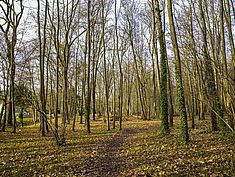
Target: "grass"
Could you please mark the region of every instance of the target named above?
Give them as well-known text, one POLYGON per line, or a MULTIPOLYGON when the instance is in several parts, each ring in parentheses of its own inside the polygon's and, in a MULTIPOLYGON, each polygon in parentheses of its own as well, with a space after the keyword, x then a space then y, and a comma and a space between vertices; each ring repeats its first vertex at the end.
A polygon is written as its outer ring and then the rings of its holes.
MULTIPOLYGON (((163 137, 159 132, 159 124, 155 126, 158 128, 152 129, 146 132, 130 137, 126 142, 125 147, 125 151, 121 152, 120 157, 126 158, 129 164, 133 164, 132 169, 127 171, 123 176, 209 176, 215 174, 225 176, 235 176, 235 147, 231 144, 224 144, 220 139, 219 134, 212 134, 209 129, 209 127, 204 127, 204 129, 198 129, 190 130, 190 142, 186 145, 182 145, 178 140, 179 130, 177 125, 171 131, 171 135, 163 137)), ((198 122, 198 124, 205 124, 205 122, 198 122)), ((178 119, 176 123, 178 125, 178 119)), ((206 125, 208 125, 207 121, 206 125)))
MULTIPOLYGON (((118 157, 127 164, 126 170, 119 175, 122 176, 209 176, 213 174, 220 174, 224 176, 233 176, 235 173, 235 147, 231 144, 222 142, 218 133, 211 133, 208 122, 204 121, 196 122, 196 129, 190 129, 190 143, 184 146, 178 142, 179 129, 178 118, 175 122, 175 127, 171 130, 171 134, 163 137, 160 133, 160 121, 142 121, 134 119, 128 119, 124 124, 124 129, 138 129, 142 130, 124 138, 124 142, 123 146, 118 153, 118 157)), ((96 152, 97 147, 100 146, 102 141, 122 135, 118 129, 107 131, 107 126, 100 120, 91 122, 91 134, 86 134, 86 128, 84 124, 76 124, 76 132, 72 132, 72 125, 68 125, 66 134, 67 146, 61 147, 56 147, 52 134, 48 133, 46 137, 41 137, 39 130, 39 125, 31 125, 19 128, 17 134, 13 134, 9 131, 0 133, 0 176, 38 176, 42 175, 55 176, 71 176, 81 174, 77 170, 85 166, 87 160, 97 155, 96 152)))
MULTIPOLYGON (((31 117, 27 118, 29 117, 25 118, 23 118, 24 123, 27 122, 32 122, 33 120, 33 118, 31 117)), ((23 119, 17 118, 16 119, 17 122, 21 123, 21 120, 23 119)))
POLYGON ((73 166, 78 166, 82 164, 82 160, 87 156, 89 156, 92 152, 92 146, 96 145, 96 143, 101 141, 115 134, 118 130, 114 130, 107 132, 104 124, 100 121, 95 121, 97 122, 93 122, 91 127, 93 132, 96 133, 87 134, 85 128, 84 124, 77 124, 77 132, 73 132, 70 124, 67 128, 67 132, 66 136, 68 145, 60 148, 55 145, 54 138, 50 132, 46 137, 41 137, 39 130, 39 125, 35 126, 33 125, 27 126, 23 128, 18 129, 17 134, 13 135, 10 131, 8 132, 0 133, 0 176, 31 176, 39 174, 54 174, 58 175, 62 174, 70 174, 69 169, 73 166))

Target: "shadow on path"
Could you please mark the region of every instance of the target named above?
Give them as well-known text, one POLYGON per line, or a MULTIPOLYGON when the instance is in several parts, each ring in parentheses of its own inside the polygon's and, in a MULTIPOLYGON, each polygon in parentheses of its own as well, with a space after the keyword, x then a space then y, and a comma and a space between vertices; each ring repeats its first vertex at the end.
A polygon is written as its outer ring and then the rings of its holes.
POLYGON ((124 158, 119 157, 119 152, 123 150, 123 144, 126 139, 130 136, 139 133, 143 132, 147 130, 146 128, 129 128, 125 129, 119 134, 114 135, 113 137, 101 142, 97 144, 97 147, 95 147, 92 154, 90 158, 85 160, 86 162, 83 166, 78 169, 76 169, 76 174, 80 176, 89 176, 95 177, 93 176, 99 177, 97 176, 104 177, 109 176, 113 177, 120 176, 122 172, 130 168, 130 165, 126 162, 124 158))

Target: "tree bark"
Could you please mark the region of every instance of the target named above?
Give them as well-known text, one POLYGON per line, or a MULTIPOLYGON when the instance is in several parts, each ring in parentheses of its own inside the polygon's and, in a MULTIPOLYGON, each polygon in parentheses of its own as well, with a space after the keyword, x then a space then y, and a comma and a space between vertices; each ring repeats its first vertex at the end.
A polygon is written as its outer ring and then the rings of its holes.
POLYGON ((160 9, 159 2, 160 1, 156 0, 156 8, 157 26, 159 38, 160 50, 160 107, 162 126, 162 133, 165 134, 169 134, 170 130, 169 131, 168 116, 168 107, 167 82, 167 55, 166 46, 165 35, 162 28, 161 12, 160 9))
POLYGON ((181 65, 181 61, 179 49, 176 34, 172 10, 172 0, 167 0, 168 12, 169 21, 170 27, 171 38, 174 51, 175 61, 175 73, 176 81, 177 97, 179 110, 180 116, 180 140, 185 143, 189 141, 188 127, 187 118, 186 108, 185 104, 184 91, 182 78, 181 65))
POLYGON ((91 0, 88 0, 88 7, 87 26, 87 34, 88 52, 87 61, 88 59, 87 68, 87 88, 86 105, 86 120, 87 132, 90 133, 91 133, 90 126, 90 107, 91 97, 90 80, 90 73, 91 57, 91 20, 90 22, 91 18, 91 0))

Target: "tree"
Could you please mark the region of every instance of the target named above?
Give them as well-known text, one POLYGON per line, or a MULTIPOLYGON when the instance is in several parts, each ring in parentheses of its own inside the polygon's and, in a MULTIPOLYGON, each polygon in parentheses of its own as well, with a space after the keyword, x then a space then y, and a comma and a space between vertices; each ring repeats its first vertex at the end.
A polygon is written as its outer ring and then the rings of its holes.
MULTIPOLYGON (((40 107, 42 112, 46 113, 46 106, 45 89, 45 81, 44 75, 45 71, 44 67, 45 61, 45 56, 46 50, 45 52, 46 46, 46 27, 47 23, 48 1, 46 0, 45 12, 45 16, 43 30, 43 43, 42 41, 41 34, 41 30, 40 13, 40 2, 41 1, 37 0, 38 9, 37 13, 38 27, 38 32, 39 48, 39 52, 40 70, 40 107)), ((45 126, 46 122, 43 115, 41 114, 40 113, 40 118, 41 124, 40 129, 42 133, 42 136, 45 136, 45 126)))
POLYGON ((87 44, 88 42, 87 51, 87 62, 88 60, 87 67, 87 88, 86 105, 86 118, 87 132, 90 133, 91 133, 90 126, 90 108, 91 96, 90 79, 90 74, 91 58, 91 0, 88 0, 87 7, 88 7, 87 10, 88 15, 87 16, 87 44))
POLYGON ((152 34, 152 55, 153 75, 153 82, 154 90, 155 100, 154 98, 155 104, 155 113, 158 118, 157 100, 157 96, 159 95, 159 88, 158 90, 160 79, 160 73, 158 57, 158 53, 156 33, 156 15, 155 4, 154 0, 152 0, 151 4, 152 20, 152 28, 151 26, 152 34))
POLYGON ((122 58, 120 57, 119 48, 119 44, 118 27, 118 13, 117 4, 117 0, 115 0, 115 48, 118 61, 119 70, 120 74, 119 79, 119 90, 118 101, 119 109, 118 113, 119 121, 119 128, 121 131, 122 127, 122 118, 123 114, 122 116, 123 110, 123 79, 122 62, 122 58))
POLYGON ((19 113, 19 117, 21 120, 22 128, 23 126, 23 115, 25 108, 26 110, 28 106, 30 106, 31 101, 32 103, 32 93, 26 85, 20 82, 17 86, 16 84, 14 96, 15 96, 15 106, 18 106, 20 111, 19 113))
POLYGON ((168 118, 168 104, 167 85, 167 55, 166 46, 165 35, 162 28, 162 23, 160 7, 159 2, 160 1, 156 0, 156 9, 157 27, 159 37, 160 51, 160 109, 162 125, 162 131, 164 134, 168 134, 170 130, 169 131, 168 118))
POLYGON ((9 64, 10 70, 10 77, 9 96, 9 100, 8 117, 8 121, 9 125, 12 125, 12 119, 13 121, 13 133, 16 133, 16 126, 15 107, 14 94, 15 74, 15 49, 17 41, 17 30, 19 26, 23 14, 24 8, 23 3, 22 1, 18 2, 13 1, 9 3, 9 0, 2 0, 0 4, 0 7, 4 15, 1 19, 3 20, 3 24, 0 24, 0 29, 3 33, 4 37, 7 47, 7 56, 9 64), (15 6, 19 5, 19 11, 18 13, 15 6))
MULTIPOLYGON (((233 87, 229 85, 229 81, 231 81, 231 78, 235 78, 235 48, 234 44, 233 33, 231 23, 231 8, 232 4, 228 1, 230 0, 226 0, 225 2, 224 9, 225 7, 224 13, 226 24, 226 25, 228 32, 229 41, 232 57, 232 63, 233 73, 232 73, 230 78, 229 79, 229 74, 227 73, 225 74, 228 74, 226 77, 229 91, 227 94, 227 103, 228 111, 230 115, 229 120, 229 125, 234 129, 233 118, 235 114, 234 113, 234 104, 232 100, 234 100, 232 94, 230 90, 234 90, 235 87, 233 87)), ((222 26, 223 21, 222 20, 222 15, 221 17, 221 24, 222 26)), ((221 3, 221 9, 223 4, 223 2, 219 2, 221 3)), ((222 27, 221 27, 221 31, 223 31, 222 27)), ((226 49, 225 52, 224 50, 225 54, 226 54, 226 49)))
POLYGON ((101 1, 102 5, 102 37, 103 51, 103 55, 104 71, 104 79, 105 91, 106 107, 107 120, 108 130, 110 130, 110 126, 109 109, 109 97, 108 82, 107 75, 106 58, 106 52, 105 35, 105 12, 104 14, 105 10, 105 5, 104 0, 101 1))
POLYGON ((210 114, 211 118, 211 124, 213 132, 218 130, 218 125, 215 111, 217 111, 221 112, 221 106, 217 92, 215 84, 213 68, 212 66, 211 59, 208 52, 207 38, 206 25, 202 2, 201 1, 199 2, 200 16, 202 21, 202 25, 201 32, 202 30, 203 50, 203 56, 205 61, 206 76, 206 87, 208 91, 209 98, 209 102, 211 106, 210 114))
POLYGON ((172 0, 167 0, 168 12, 169 21, 170 27, 171 39, 174 51, 175 61, 175 73, 176 81, 177 97, 179 110, 180 116, 180 138, 183 143, 188 142, 189 138, 188 131, 187 116, 185 102, 184 94, 184 90, 182 81, 181 62, 179 49, 176 34, 172 10, 172 0))
POLYGON ((1 68, 3 73, 2 74, 3 78, 2 76, 3 82, 2 98, 3 100, 1 114, 0 120, 2 124, 1 127, 1 131, 4 132, 5 132, 6 128, 7 114, 7 103, 8 95, 9 83, 8 78, 9 68, 7 66, 7 60, 2 56, 1 56, 3 60, 1 64, 2 64, 2 67, 1 68))

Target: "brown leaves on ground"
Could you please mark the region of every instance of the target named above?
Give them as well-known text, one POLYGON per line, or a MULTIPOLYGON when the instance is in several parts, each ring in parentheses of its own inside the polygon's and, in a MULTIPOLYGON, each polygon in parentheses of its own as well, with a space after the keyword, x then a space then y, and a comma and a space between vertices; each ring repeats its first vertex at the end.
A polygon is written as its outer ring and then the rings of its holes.
POLYGON ((92 134, 87 134, 84 125, 79 125, 79 130, 73 133, 68 126, 67 137, 67 146, 63 147, 57 147, 54 143, 54 139, 50 133, 45 137, 41 137, 38 131, 38 127, 30 126, 25 127, 15 135, 8 132, 0 132, 0 176, 38 176, 42 175, 55 176, 153 176, 233 176, 235 173, 235 149, 234 145, 221 142, 218 134, 212 134, 208 127, 209 123, 205 121, 197 122, 197 126, 195 130, 190 130, 190 143, 187 145, 183 145, 178 142, 178 136, 179 132, 177 119, 174 128, 169 136, 162 136, 160 133, 160 121, 142 121, 134 119, 128 119, 124 124, 124 130, 120 132, 116 130, 107 131, 106 125, 101 121, 92 122, 92 134))
MULTIPOLYGON (((198 129, 190 130, 190 141, 188 145, 183 145, 178 142, 179 129, 177 127, 171 130, 171 135, 163 137, 159 132, 160 127, 156 124, 156 128, 129 138, 126 142, 126 150, 119 155, 122 157, 128 158, 128 163, 132 163, 134 167, 125 173, 124 176, 214 176, 235 176, 235 149, 234 145, 221 142, 218 134, 212 134, 206 126, 202 129, 198 129)), ((203 124, 210 125, 205 121, 199 122, 197 124, 203 124)))

